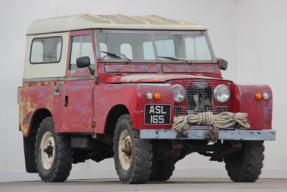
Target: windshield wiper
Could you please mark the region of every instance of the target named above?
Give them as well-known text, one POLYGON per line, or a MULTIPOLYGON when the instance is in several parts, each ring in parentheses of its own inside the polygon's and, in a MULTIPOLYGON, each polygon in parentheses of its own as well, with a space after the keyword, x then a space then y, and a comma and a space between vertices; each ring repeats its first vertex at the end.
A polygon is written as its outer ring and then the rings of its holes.
MULTIPOLYGON (((117 54, 109 52, 104 51, 100 51, 104 53, 105 53, 109 56, 113 58, 118 58, 124 60, 125 59, 129 61, 132 61, 132 59, 128 58, 126 55, 122 54, 117 54)), ((101 58, 102 60, 105 56, 101 58)))
POLYGON ((186 59, 179 58, 164 56, 159 56, 157 57, 163 58, 170 59, 178 61, 184 61, 188 62, 188 60, 186 59))

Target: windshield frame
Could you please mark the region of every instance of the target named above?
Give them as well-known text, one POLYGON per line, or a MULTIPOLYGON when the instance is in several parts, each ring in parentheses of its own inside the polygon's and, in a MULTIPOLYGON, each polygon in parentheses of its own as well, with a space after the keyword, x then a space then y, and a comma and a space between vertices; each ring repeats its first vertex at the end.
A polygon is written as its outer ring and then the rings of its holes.
POLYGON ((214 53, 208 34, 206 30, 183 31, 177 30, 136 30, 116 29, 104 29, 106 30, 98 29, 94 29, 94 35, 96 51, 96 58, 102 63, 112 62, 113 63, 156 63, 205 63, 218 63, 217 58, 218 57, 215 57, 214 53), (99 33, 114 33, 116 34, 120 32, 120 33, 131 34, 151 34, 152 39, 155 53, 156 55, 156 60, 150 61, 137 61, 139 60, 133 61, 117 60, 113 61, 107 60, 109 61, 103 60, 101 60, 101 54, 99 38, 99 33), (159 60, 157 50, 155 43, 154 35, 157 34, 177 34, 179 33, 184 34, 188 34, 203 35, 205 36, 212 60, 188 60, 188 62, 184 61, 168 60, 159 60))

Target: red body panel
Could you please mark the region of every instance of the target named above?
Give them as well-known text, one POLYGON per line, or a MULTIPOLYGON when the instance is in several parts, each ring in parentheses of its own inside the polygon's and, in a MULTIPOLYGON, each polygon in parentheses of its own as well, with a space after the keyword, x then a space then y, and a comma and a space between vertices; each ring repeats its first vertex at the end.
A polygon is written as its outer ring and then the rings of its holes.
POLYGON ((63 124, 59 129, 56 129, 56 132, 88 132, 92 133, 93 131, 92 125, 93 119, 93 90, 95 85, 93 80, 83 80, 79 81, 67 81, 61 88, 60 93, 63 103, 61 107, 57 111, 53 112, 56 115, 61 115, 63 124), (66 100, 68 96, 68 102, 66 100))
POLYGON ((172 87, 170 85, 166 86, 165 84, 156 84, 152 85, 148 84, 142 84, 141 87, 141 93, 142 91, 141 100, 141 112, 138 118, 140 118, 140 123, 138 127, 140 129, 171 129, 171 125, 173 121, 174 115, 174 109, 173 111, 174 105, 174 95, 172 87), (169 125, 145 125, 144 123, 145 105, 147 104, 151 104, 155 105, 158 104, 162 104, 171 105, 171 124, 169 125), (160 99, 156 100, 154 97, 150 100, 146 99, 146 95, 149 91, 153 96, 156 92, 160 94, 160 99))
POLYGON ((56 86, 53 82, 41 82, 34 86, 26 86, 21 89, 20 96, 20 124, 21 130, 25 136, 28 136, 30 132, 31 124, 33 120, 35 112, 40 109, 48 109, 53 117, 56 132, 94 132, 91 126, 93 119, 93 94, 94 80, 85 80, 83 81, 70 81, 62 82, 63 85, 60 88, 60 95, 54 95, 54 90, 56 86), (65 96, 68 96, 68 104, 65 103, 65 96))
POLYGON ((110 110, 115 106, 118 105, 125 105, 128 109, 132 118, 134 126, 135 124, 135 127, 138 123, 136 118, 133 118, 140 109, 139 106, 141 101, 140 100, 141 96, 140 87, 136 85, 129 84, 123 85, 106 85, 102 84, 95 87, 94 93, 95 97, 94 105, 95 107, 95 119, 96 125, 95 132, 98 133, 104 133, 105 129, 106 119, 110 110))
POLYGON ((43 83, 41 82, 36 85, 30 87, 27 83, 23 85, 25 86, 21 89, 20 96, 20 126, 21 130, 25 136, 28 136, 30 132, 31 128, 31 123, 33 120, 35 112, 40 109, 48 109, 52 114, 55 124, 55 130, 59 130, 62 124, 62 120, 61 113, 58 112, 62 105, 62 100, 61 100, 59 95, 54 95, 54 89, 56 85, 53 85, 53 82, 49 82, 43 83))
POLYGON ((248 113, 248 123, 249 123, 251 127, 250 129, 258 130, 267 129, 272 129, 272 92, 271 88, 267 85, 239 85, 233 84, 232 89, 232 95, 231 99, 232 103, 232 112, 237 112, 248 113), (263 98, 259 100, 256 99, 255 96, 256 93, 261 93, 261 94, 265 93, 265 92, 269 94, 269 99, 265 100, 263 98))
POLYGON ((105 126, 108 114, 113 107, 119 105, 125 105, 127 108, 131 116, 133 124, 135 129, 160 129, 169 129, 172 127, 169 125, 152 125, 144 126, 144 104, 170 104, 173 109, 173 91, 171 87, 163 86, 142 85, 138 84, 110 84, 106 85, 102 84, 95 87, 94 96, 95 94, 95 120, 96 124, 95 133, 105 133, 105 126), (157 92, 161 94, 161 99, 157 100, 153 99, 148 101, 145 96, 148 91, 153 93, 153 94, 157 92))

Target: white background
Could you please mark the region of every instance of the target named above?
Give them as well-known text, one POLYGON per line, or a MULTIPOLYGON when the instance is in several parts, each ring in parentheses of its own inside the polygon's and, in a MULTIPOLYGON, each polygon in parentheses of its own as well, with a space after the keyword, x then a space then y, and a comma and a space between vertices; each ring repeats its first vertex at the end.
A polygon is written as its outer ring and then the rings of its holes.
MULTIPOLYGON (((224 78, 232 80, 237 83, 262 83, 270 85, 273 91, 273 127, 277 132, 276 142, 265 142, 266 149, 263 173, 260 177, 275 178, 287 178, 287 148, 285 140, 287 133, 286 120, 287 96, 287 62, 286 58, 287 48, 287 0, 281 0, 120 0, 0 0, 0 122, 0 181, 27 180, 38 179, 38 175, 25 173, 25 167, 22 140, 22 135, 19 131, 17 95, 17 87, 22 85, 26 34, 29 24, 35 20, 45 18, 83 13, 98 14, 109 14, 144 15, 155 14, 174 19, 203 24, 208 30, 216 57, 225 58, 229 63, 228 71, 222 73, 224 78)), ((196 154, 192 154, 176 164, 176 170, 173 176, 200 177, 228 177, 224 168, 224 163, 209 162, 207 157, 202 157, 196 154)), ((116 177, 112 158, 99 163, 89 161, 85 163, 74 165, 70 178, 99 178, 116 177)))

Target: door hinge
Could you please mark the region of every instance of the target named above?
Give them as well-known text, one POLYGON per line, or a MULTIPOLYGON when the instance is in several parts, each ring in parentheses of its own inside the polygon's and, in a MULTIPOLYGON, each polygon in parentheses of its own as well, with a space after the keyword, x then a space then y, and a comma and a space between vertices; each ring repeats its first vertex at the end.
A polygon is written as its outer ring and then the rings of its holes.
POLYGON ((98 76, 95 76, 94 83, 97 84, 98 84, 99 78, 98 76))
POLYGON ((96 124, 96 122, 94 121, 91 122, 91 127, 94 128, 95 128, 96 124))

